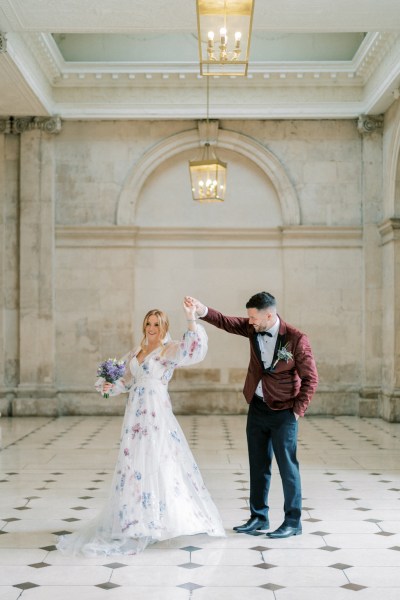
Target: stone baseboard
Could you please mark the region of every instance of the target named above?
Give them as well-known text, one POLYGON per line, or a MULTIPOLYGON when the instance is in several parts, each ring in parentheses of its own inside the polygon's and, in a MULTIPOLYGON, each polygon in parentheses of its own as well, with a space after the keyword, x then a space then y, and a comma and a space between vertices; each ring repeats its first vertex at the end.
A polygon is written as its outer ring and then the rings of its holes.
POLYGON ((400 422, 400 388, 389 392, 383 391, 380 396, 380 412, 379 416, 386 421, 391 422, 400 422))
MULTIPOLYGON (((38 389, 28 395, 25 390, 15 390, 13 394, 0 394, 0 409, 3 416, 45 416, 54 417, 66 415, 123 415, 125 409, 126 395, 104 399, 97 392, 78 389, 58 390, 51 394, 46 389, 42 395, 38 389)), ((247 414, 248 407, 239 385, 225 384, 203 384, 193 385, 180 381, 171 383, 170 394, 174 412, 178 415, 199 414, 247 414)), ((400 422, 400 394, 383 394, 365 397, 355 390, 340 391, 330 390, 320 390, 316 394, 307 412, 308 415, 334 416, 355 416, 382 419, 393 422, 400 422)))

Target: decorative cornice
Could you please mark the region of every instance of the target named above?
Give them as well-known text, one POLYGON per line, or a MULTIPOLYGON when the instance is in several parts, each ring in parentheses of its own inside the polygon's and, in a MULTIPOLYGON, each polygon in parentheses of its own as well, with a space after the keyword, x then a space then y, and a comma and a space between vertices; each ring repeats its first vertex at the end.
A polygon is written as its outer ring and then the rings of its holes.
POLYGON ((0 54, 8 52, 7 51, 7 41, 6 34, 2 32, 0 32, 0 54))
POLYGON ((372 133, 383 128, 383 124, 384 118, 382 115, 375 116, 367 115, 362 115, 358 117, 357 128, 360 134, 367 134, 372 133))
POLYGON ((61 71, 62 67, 65 63, 62 58, 51 34, 46 34, 35 32, 23 35, 24 41, 42 68, 49 82, 52 83, 61 77, 61 71))
POLYGON ((391 48, 398 38, 398 33, 388 32, 375 32, 371 33, 368 33, 356 56, 353 60, 355 68, 354 70, 355 74, 363 79, 364 83, 369 79, 383 59, 389 53, 391 48))
POLYGON ((16 134, 15 135, 23 133, 27 131, 38 130, 52 134, 60 132, 62 128, 62 119, 58 116, 54 116, 50 117, 10 117, 0 118, 0 133, 16 134))
POLYGON ((381 237, 382 245, 388 244, 387 243, 400 240, 400 218, 392 218, 388 219, 379 225, 378 228, 381 237))

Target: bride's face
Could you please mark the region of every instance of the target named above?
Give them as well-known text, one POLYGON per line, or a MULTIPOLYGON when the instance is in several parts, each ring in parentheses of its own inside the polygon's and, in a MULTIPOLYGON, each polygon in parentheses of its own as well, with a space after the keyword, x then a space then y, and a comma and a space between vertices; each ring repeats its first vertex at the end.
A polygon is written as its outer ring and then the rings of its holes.
POLYGON ((159 343, 161 341, 160 337, 161 333, 158 319, 156 315, 150 315, 146 322, 145 327, 145 334, 148 341, 150 345, 159 343))

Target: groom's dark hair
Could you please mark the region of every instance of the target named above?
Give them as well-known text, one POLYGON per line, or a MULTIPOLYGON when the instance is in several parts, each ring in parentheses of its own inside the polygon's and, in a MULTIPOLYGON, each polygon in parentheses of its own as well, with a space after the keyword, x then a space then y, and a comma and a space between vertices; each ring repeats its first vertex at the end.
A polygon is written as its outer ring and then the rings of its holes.
POLYGON ((263 291, 255 294, 250 298, 246 304, 246 308, 255 308, 258 310, 262 310, 273 307, 276 307, 276 300, 274 296, 267 292, 263 291))

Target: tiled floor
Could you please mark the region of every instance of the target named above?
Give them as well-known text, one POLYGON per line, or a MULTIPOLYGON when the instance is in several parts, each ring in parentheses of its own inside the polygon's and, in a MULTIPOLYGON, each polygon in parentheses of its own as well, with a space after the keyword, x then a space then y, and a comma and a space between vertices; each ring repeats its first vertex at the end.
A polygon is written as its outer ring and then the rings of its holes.
MULTIPOLYGON (((85 417, 0 419, 2 450, 0 454, 0 600, 99 600, 260 600, 339 600, 352 598, 374 600, 399 600, 400 593, 400 424, 390 424, 380 420, 345 417, 329 418, 307 417, 301 420, 299 453, 302 470, 304 507, 302 536, 281 540, 270 540, 261 534, 255 536, 233 533, 232 526, 248 518, 248 470, 245 440, 245 416, 195 416, 179 418, 201 468, 206 483, 221 512, 228 538, 209 538, 205 535, 174 539, 148 548, 138 556, 89 559, 66 558, 53 547, 58 533, 72 531, 96 513, 107 493, 115 459, 121 421, 120 417, 85 417)), ((282 518, 282 499, 279 475, 275 470, 271 493, 271 528, 280 525, 282 518)))

